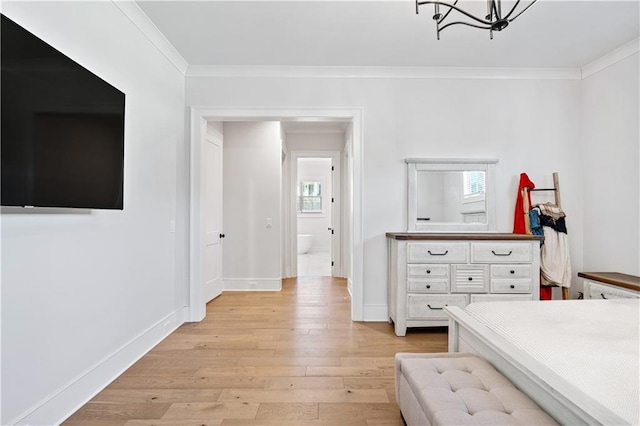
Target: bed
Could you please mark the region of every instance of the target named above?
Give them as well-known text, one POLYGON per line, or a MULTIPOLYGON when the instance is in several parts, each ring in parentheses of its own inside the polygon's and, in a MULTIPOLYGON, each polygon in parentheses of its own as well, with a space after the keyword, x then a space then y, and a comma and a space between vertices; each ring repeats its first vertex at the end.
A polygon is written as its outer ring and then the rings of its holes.
POLYGON ((485 302, 468 305, 464 310, 457 307, 445 307, 450 319, 449 332, 449 352, 470 352, 482 356, 561 424, 604 424, 609 425, 640 424, 639 404, 640 358, 640 299, 621 299, 617 300, 591 300, 499 302, 485 302))

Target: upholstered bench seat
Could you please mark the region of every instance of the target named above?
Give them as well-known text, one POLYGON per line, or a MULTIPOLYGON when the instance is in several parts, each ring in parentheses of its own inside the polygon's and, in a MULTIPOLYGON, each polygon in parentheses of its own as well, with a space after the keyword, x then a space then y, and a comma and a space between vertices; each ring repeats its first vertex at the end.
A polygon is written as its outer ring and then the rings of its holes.
POLYGON ((398 353, 395 360, 396 397, 407 426, 466 425, 558 425, 555 421, 535 404, 530 398, 520 391, 506 378, 483 359, 470 354, 458 353, 420 354, 398 353))

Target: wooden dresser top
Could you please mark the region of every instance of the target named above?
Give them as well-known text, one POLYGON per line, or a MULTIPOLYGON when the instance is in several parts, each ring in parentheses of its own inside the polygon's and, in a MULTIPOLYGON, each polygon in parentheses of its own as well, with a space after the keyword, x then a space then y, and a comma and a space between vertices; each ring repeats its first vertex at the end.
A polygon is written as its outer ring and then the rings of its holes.
POLYGON ((577 276, 584 278, 612 285, 637 291, 640 291, 640 277, 616 272, 579 272, 577 276))
POLYGON ((385 234, 387 238, 398 240, 494 240, 526 241, 539 240, 543 240, 542 236, 506 233, 493 233, 489 232, 477 233, 398 233, 389 232, 385 234))

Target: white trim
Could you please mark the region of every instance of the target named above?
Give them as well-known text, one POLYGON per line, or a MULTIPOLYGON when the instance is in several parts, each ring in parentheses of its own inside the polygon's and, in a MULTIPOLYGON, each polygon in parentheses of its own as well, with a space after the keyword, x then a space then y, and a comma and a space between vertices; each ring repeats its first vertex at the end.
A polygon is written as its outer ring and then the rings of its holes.
POLYGON ((282 288, 282 280, 279 278, 269 279, 247 278, 243 278, 241 279, 223 279, 223 291, 280 291, 282 288))
POLYGON ((190 134, 191 143, 190 148, 190 232, 189 280, 190 284, 189 303, 190 310, 189 321, 194 322, 201 321, 206 316, 206 301, 202 301, 202 270, 203 256, 201 250, 203 246, 202 237, 205 226, 202 212, 204 200, 204 185, 202 181, 204 173, 204 168, 202 164, 202 141, 206 140, 207 123, 204 117, 191 113, 190 134))
POLYGON ((182 55, 178 51, 140 8, 138 4, 132 0, 111 0, 122 12, 157 49, 172 63, 181 74, 186 75, 189 65, 182 55))
POLYGON ((54 424, 60 424, 85 404, 105 387, 109 383, 118 377, 132 365, 186 321, 189 308, 183 307, 166 316, 100 361, 17 417, 8 422, 8 424, 51 424, 53 419, 60 419, 54 424))
POLYGON ((373 305, 364 305, 364 317, 363 321, 370 322, 385 322, 389 321, 388 310, 388 306, 385 304, 377 304, 373 305))
POLYGON ((636 39, 612 51, 582 67, 582 79, 585 79, 610 66, 631 56, 640 52, 640 38, 636 38, 636 39))
POLYGON ((186 77, 239 77, 252 78, 261 77, 284 78, 357 78, 436 79, 446 78, 455 79, 519 79, 552 80, 580 80, 582 76, 580 68, 469 68, 401 67, 344 66, 217 66, 189 65, 186 73, 186 77))
POLYGON ((194 106, 190 108, 191 118, 190 140, 191 156, 190 179, 191 184, 190 241, 191 254, 190 259, 190 321, 200 321, 206 312, 205 305, 201 300, 201 286, 197 277, 200 263, 198 253, 200 213, 202 199, 198 196, 201 185, 201 167, 198 161, 199 157, 201 136, 207 120, 216 121, 277 120, 285 121, 303 118, 312 118, 322 120, 343 120, 352 122, 353 132, 353 184, 353 225, 351 242, 352 258, 351 278, 352 292, 351 316, 353 321, 363 321, 363 274, 362 207, 363 179, 363 109, 352 108, 317 109, 313 108, 231 108, 200 107, 194 106))

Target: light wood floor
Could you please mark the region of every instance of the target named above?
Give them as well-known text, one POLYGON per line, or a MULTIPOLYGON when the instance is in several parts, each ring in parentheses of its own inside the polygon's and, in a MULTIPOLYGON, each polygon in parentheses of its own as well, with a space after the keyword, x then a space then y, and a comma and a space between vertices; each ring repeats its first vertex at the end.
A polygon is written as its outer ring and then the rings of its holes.
POLYGON ((154 425, 295 425, 367 425, 386 426, 403 424, 395 401, 393 359, 396 352, 443 352, 447 350, 447 329, 411 330, 406 337, 395 337, 392 326, 386 322, 362 323, 350 321, 350 300, 345 280, 313 277, 284 280, 282 292, 226 292, 208 304, 206 319, 199 323, 184 324, 66 421, 63 425, 122 425, 131 426, 154 425))

